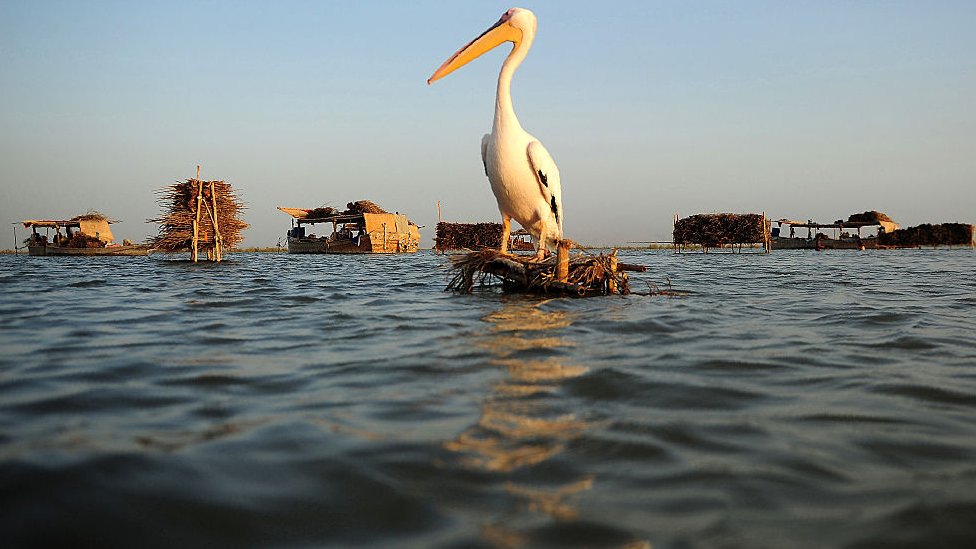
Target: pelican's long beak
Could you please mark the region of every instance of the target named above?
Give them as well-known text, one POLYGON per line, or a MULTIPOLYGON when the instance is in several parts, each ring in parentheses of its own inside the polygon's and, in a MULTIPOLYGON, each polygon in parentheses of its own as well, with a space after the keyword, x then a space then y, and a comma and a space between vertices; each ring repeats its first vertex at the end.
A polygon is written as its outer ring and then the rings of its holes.
POLYGON ((500 20, 479 36, 461 48, 439 67, 427 81, 429 85, 501 44, 505 42, 513 42, 517 48, 522 39, 522 31, 508 23, 510 18, 510 13, 506 13, 500 20))

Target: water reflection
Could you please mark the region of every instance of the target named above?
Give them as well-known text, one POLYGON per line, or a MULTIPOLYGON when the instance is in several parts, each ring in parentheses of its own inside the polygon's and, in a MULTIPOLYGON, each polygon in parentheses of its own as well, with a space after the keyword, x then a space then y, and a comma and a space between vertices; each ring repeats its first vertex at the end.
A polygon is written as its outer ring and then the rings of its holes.
MULTIPOLYGON (((475 343, 493 356, 492 363, 507 371, 507 377, 493 384, 483 404, 478 422, 444 445, 457 454, 461 466, 492 473, 514 474, 551 460, 564 451, 569 443, 592 425, 560 403, 560 384, 585 374, 588 368, 567 361, 565 350, 574 346, 574 342, 567 338, 564 330, 573 323, 574 313, 546 310, 545 302, 517 300, 504 302, 500 309, 482 317, 490 327, 475 343)), ((527 539, 518 529, 542 518, 569 521, 579 518, 571 500, 575 495, 590 489, 594 482, 593 476, 585 473, 566 480, 566 474, 541 473, 533 476, 533 485, 524 485, 512 480, 504 484, 505 491, 516 499, 515 507, 504 516, 482 525, 481 534, 486 542, 502 547, 521 547, 527 539)))

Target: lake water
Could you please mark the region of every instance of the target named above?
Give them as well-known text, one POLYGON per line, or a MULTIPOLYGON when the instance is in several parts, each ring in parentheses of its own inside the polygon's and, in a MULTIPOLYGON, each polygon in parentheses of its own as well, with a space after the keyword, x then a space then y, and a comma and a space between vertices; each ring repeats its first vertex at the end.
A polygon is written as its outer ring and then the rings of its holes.
POLYGON ((230 254, 222 264, 195 264, 172 257, 114 258, 0 257, 0 529, 4 546, 195 547, 738 547, 976 547, 976 258, 969 249, 937 250, 674 254, 669 251, 621 251, 626 262, 648 264, 649 272, 632 274, 633 290, 671 285, 687 295, 541 299, 479 290, 472 295, 445 294, 447 258, 429 252, 395 257, 230 254))

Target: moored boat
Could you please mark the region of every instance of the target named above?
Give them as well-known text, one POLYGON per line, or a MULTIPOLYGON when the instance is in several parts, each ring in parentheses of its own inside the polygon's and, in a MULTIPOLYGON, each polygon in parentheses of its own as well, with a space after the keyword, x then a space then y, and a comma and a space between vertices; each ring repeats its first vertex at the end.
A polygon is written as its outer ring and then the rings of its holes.
POLYGON ((109 219, 96 211, 66 220, 25 220, 21 222, 25 228, 31 229, 31 235, 25 240, 29 255, 37 256, 147 256, 150 249, 146 246, 133 244, 126 240, 121 245, 114 243, 110 225, 118 222, 109 219), (41 234, 37 229, 43 229, 46 234, 41 234), (53 228, 54 234, 50 235, 53 228))
POLYGON ((369 201, 349 203, 347 211, 339 212, 332 208, 322 208, 310 209, 277 207, 281 211, 292 216, 292 225, 287 234, 288 252, 296 254, 352 254, 375 253, 412 253, 418 251, 420 239, 419 227, 402 214, 385 212, 369 201), (317 225, 322 225, 327 232, 319 236, 310 231, 317 225))

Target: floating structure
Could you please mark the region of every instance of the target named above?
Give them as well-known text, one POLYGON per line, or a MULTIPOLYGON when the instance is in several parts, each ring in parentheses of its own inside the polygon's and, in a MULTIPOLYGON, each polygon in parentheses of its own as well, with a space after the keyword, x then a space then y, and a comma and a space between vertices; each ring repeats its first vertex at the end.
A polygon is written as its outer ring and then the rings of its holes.
POLYGON ((602 254, 595 256, 580 253, 573 257, 568 253, 572 243, 567 240, 560 240, 555 255, 541 261, 532 256, 524 256, 502 253, 494 248, 451 256, 453 276, 446 289, 470 294, 476 284, 487 286, 499 280, 504 291, 580 297, 630 293, 627 271, 646 272, 646 266, 619 263, 615 250, 608 255, 602 254))
POLYGON ((200 251, 205 251, 209 260, 218 262, 222 260, 223 251, 233 247, 243 241, 242 231, 249 227, 240 217, 245 207, 230 184, 223 181, 202 181, 197 166, 197 177, 171 185, 159 191, 159 202, 165 213, 160 217, 148 221, 160 224, 158 235, 149 240, 153 250, 168 252, 190 251, 193 262, 198 261, 200 251))
POLYGON ((143 256, 148 255, 148 247, 134 244, 126 240, 121 246, 113 243, 114 237, 109 226, 119 221, 111 220, 99 212, 91 211, 86 214, 74 217, 68 220, 25 220, 21 222, 25 228, 31 229, 31 235, 24 241, 27 246, 29 255, 38 256, 143 256), (38 233, 38 229, 45 229, 45 234, 38 233), (49 234, 53 228, 54 235, 49 234))
POLYGON ((805 222, 786 219, 775 220, 777 226, 772 229, 772 248, 777 249, 845 249, 858 250, 878 248, 883 235, 897 230, 899 225, 884 213, 876 211, 868 211, 850 215, 847 221, 839 220, 832 223, 821 223, 810 220, 805 222), (873 234, 861 235, 864 228, 878 227, 873 234), (805 236, 796 236, 796 229, 807 229, 805 236), (790 236, 783 236, 788 228, 790 236), (834 234, 830 235, 831 229, 834 234))
MULTIPOLYGON (((440 221, 436 227, 435 250, 443 252, 455 250, 479 250, 498 247, 502 237, 503 228, 501 223, 452 223, 440 221)), ((524 228, 510 234, 509 249, 515 251, 535 251, 530 234, 524 228)))
POLYGON ((944 223, 942 224, 926 224, 885 232, 878 235, 878 246, 885 248, 912 248, 924 246, 952 246, 956 245, 965 246, 976 249, 976 229, 973 224, 953 223, 944 223))
POLYGON ((278 207, 280 211, 292 216, 292 226, 287 233, 288 253, 306 254, 414 253, 418 251, 420 239, 419 227, 402 214, 387 212, 368 199, 348 203, 346 210, 342 212, 330 207, 310 209, 278 207), (306 229, 317 224, 331 225, 331 233, 318 237, 306 229))
POLYGON ((673 244, 675 251, 679 253, 687 246, 692 245, 700 246, 703 252, 707 253, 709 248, 718 248, 730 246, 734 253, 737 245, 740 252, 743 244, 761 244, 764 252, 770 252, 770 224, 764 214, 746 214, 718 213, 716 214, 698 214, 684 218, 674 217, 673 244))

